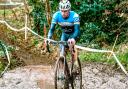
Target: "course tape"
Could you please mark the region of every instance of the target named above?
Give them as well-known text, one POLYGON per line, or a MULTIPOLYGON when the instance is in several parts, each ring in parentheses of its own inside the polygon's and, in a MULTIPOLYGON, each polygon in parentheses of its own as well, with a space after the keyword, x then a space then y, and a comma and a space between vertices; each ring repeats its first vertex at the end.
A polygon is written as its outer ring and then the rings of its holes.
MULTIPOLYGON (((123 66, 118 59, 113 51, 104 50, 100 50, 96 49, 88 48, 76 45, 74 46, 77 48, 83 50, 94 52, 99 52, 106 53, 104 52, 111 53, 112 54, 118 64, 121 68, 124 73, 128 76, 128 74, 124 67, 123 66)), ((53 41, 50 39, 48 39, 41 36, 36 33, 29 28, 28 28, 26 24, 25 27, 19 30, 11 27, 12 26, 10 26, 4 21, 2 22, 1 20, 0 22, 4 23, 12 30, 17 31, 28 30, 29 31, 33 34, 41 38, 42 39, 46 39, 50 41, 50 40, 53 41)))
POLYGON ((107 53, 111 53, 115 59, 118 64, 126 75, 128 76, 128 74, 124 67, 123 66, 118 59, 113 51, 103 50, 94 49, 83 47, 76 45, 74 46, 79 49, 88 51, 95 52, 107 53))
POLYGON ((11 26, 5 21, 0 20, 0 24, 1 23, 5 24, 8 28, 14 31, 24 31, 25 29, 25 27, 24 27, 20 29, 13 28, 12 26, 11 26))
POLYGON ((8 5, 17 6, 23 6, 24 4, 25 3, 21 3, 15 2, 16 3, 12 2, 7 2, 9 3, 0 3, 0 6, 10 6, 8 5))
POLYGON ((0 4, 0 9, 12 9, 17 8, 25 5, 23 4, 25 3, 20 2, 22 3, 16 2, 9 1, 11 2, 1 3, 0 4))

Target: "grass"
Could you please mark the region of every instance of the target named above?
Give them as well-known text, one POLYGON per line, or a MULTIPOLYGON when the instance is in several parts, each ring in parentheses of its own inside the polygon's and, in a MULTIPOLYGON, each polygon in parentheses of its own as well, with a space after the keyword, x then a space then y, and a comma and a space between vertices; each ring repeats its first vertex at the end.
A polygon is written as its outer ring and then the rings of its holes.
POLYGON ((7 23, 11 25, 12 27, 20 29, 20 28, 24 27, 25 23, 25 18, 24 20, 25 13, 23 11, 25 10, 17 9, 19 8, 15 9, 13 12, 11 9, 6 9, 5 12, 5 18, 4 15, 4 10, 0 10, 0 20, 4 20, 8 22, 7 23), (15 11, 15 15, 14 13, 15 11))
POLYGON ((105 59, 105 55, 106 57, 106 58, 108 57, 104 54, 106 53, 101 53, 87 52, 83 51, 79 53, 81 54, 79 56, 81 60, 82 61, 93 61, 94 62, 104 61, 106 60, 102 60, 105 59))
MULTIPOLYGON (((94 62, 100 62, 114 65, 117 65, 117 63, 114 58, 112 54, 110 57, 110 54, 106 53, 99 53, 91 52, 81 51, 79 55, 79 56, 81 60, 81 61, 85 62, 83 61, 94 62)), ((128 49, 125 49, 123 52, 119 50, 118 51, 118 53, 115 52, 116 56, 121 63, 126 69, 127 71, 128 69, 128 49)), ((118 47, 117 45, 116 49, 118 49, 118 47)))
MULTIPOLYGON (((9 15, 10 14, 12 14, 12 11, 10 10, 5 10, 5 13, 9 15)), ((0 15, 3 15, 4 14, 4 10, 0 10, 0 15)))

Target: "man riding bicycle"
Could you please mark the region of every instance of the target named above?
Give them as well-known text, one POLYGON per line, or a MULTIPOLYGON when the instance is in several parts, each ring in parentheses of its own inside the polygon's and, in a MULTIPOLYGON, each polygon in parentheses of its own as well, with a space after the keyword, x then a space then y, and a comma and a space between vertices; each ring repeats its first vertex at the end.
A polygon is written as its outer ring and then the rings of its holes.
MULTIPOLYGON (((59 4, 59 11, 55 12, 53 16, 50 29, 48 33, 48 39, 51 39, 55 29, 56 24, 59 24, 60 25, 62 30, 61 41, 68 41, 68 43, 72 44, 74 46, 76 42, 77 38, 78 39, 80 35, 80 29, 79 31, 80 27, 80 21, 79 16, 76 12, 72 11, 71 10, 71 5, 69 1, 67 0, 61 0, 59 4)), ((60 57, 64 57, 64 52, 65 50, 63 45, 60 45, 60 57)), ((77 60, 77 57, 73 58, 76 59, 73 61, 77 60)), ((76 55, 77 55, 77 52, 73 53, 76 55)))

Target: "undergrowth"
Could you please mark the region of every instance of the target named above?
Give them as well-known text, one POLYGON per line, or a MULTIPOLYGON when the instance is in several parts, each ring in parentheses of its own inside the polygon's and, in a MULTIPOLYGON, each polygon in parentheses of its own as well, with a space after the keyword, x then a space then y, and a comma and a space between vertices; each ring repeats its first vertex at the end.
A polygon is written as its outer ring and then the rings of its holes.
MULTIPOLYGON (((97 52, 99 53, 95 52, 81 51, 79 54, 79 56, 82 62, 86 62, 84 61, 91 62, 100 62, 110 64, 116 66, 118 65, 116 61, 112 54, 110 53, 101 53, 97 52)), ((126 45, 125 47, 123 43, 122 45, 119 46, 121 47, 117 46, 115 47, 115 51, 114 52, 117 58, 126 69, 127 71, 128 69, 128 50, 126 45)), ((116 67, 118 68, 120 66, 116 67)))

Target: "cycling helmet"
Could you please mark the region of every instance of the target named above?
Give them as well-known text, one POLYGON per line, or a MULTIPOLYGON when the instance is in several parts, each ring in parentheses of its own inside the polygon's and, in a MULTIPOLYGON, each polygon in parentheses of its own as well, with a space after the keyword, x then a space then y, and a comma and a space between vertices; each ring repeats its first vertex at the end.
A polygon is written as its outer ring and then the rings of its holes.
POLYGON ((59 4, 59 9, 62 10, 70 10, 71 9, 71 5, 69 1, 67 0, 61 0, 59 4))

